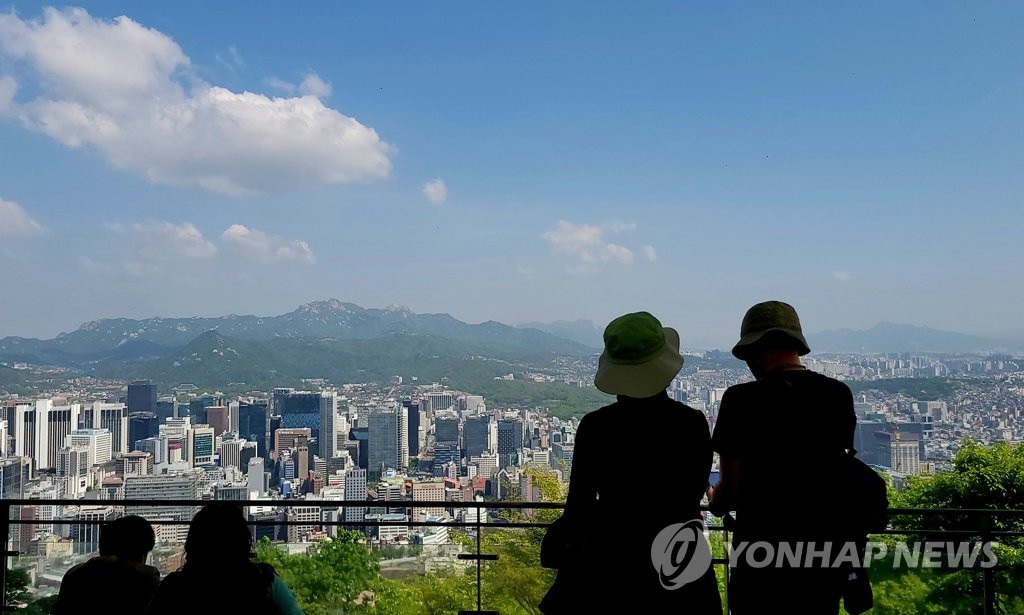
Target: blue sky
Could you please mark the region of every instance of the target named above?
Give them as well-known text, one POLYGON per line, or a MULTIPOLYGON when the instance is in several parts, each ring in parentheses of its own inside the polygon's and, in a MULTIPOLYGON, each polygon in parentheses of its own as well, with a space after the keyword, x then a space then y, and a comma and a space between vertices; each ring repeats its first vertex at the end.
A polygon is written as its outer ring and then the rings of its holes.
POLYGON ((334 297, 368 306, 403 304, 419 312, 448 312, 469 322, 589 318, 601 324, 624 312, 645 308, 680 330, 685 345, 724 346, 733 341, 743 312, 751 303, 777 297, 797 306, 809 331, 898 321, 974 333, 1024 337, 1020 322, 1024 172, 1024 5, 1017 3, 685 3, 406 3, 306 3, 302 9, 199 3, 92 3, 80 8, 19 3, 0 5, 0 284, 4 292, 0 335, 51 336, 93 318, 283 313, 306 301, 334 297))

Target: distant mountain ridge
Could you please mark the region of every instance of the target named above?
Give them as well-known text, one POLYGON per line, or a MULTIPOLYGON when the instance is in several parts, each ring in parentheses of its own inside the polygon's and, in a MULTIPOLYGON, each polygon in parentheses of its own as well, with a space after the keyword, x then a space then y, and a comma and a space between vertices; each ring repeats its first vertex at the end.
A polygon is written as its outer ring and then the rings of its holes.
POLYGON ((808 335, 808 342, 814 352, 888 353, 907 352, 959 353, 990 352, 1018 352, 1024 349, 1023 343, 934 329, 929 327, 882 322, 867 330, 835 329, 808 335))
POLYGON ((603 329, 592 321, 584 319, 578 319, 573 321, 561 320, 548 323, 532 322, 518 324, 516 328, 530 328, 540 330, 564 339, 571 340, 596 349, 600 349, 604 346, 603 335, 603 329))
POLYGON ((476 324, 465 323, 447 314, 416 314, 406 307, 393 305, 383 309, 367 308, 333 299, 304 304, 289 313, 275 316, 235 315, 215 317, 128 319, 123 318, 105 319, 84 323, 77 330, 61 334, 50 340, 15 337, 0 338, 0 361, 73 366, 92 365, 114 361, 136 361, 151 360, 172 354, 207 332, 214 331, 225 338, 262 342, 278 339, 365 340, 402 334, 428 335, 456 342, 498 358, 552 355, 586 356, 595 352, 591 347, 535 329, 514 327, 493 321, 476 324))

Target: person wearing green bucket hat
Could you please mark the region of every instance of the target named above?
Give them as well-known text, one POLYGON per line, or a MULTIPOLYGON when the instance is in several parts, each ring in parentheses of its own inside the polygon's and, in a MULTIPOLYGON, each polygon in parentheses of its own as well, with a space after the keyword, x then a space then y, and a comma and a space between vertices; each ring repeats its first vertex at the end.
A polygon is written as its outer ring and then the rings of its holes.
POLYGON ((729 387, 720 399, 712 442, 720 461, 720 480, 712 490, 709 512, 733 523, 733 546, 765 544, 777 554, 786 549, 821 549, 825 545, 835 545, 823 558, 758 567, 741 558, 733 565, 727 598, 731 614, 742 615, 776 610, 811 615, 838 615, 841 599, 848 614, 862 613, 870 607, 870 586, 866 604, 854 605, 850 579, 856 578, 861 591, 867 581, 865 571, 838 565, 834 560, 848 539, 843 522, 839 480, 843 457, 852 450, 856 420, 851 389, 842 382, 803 367, 799 358, 811 352, 795 308, 781 301, 766 301, 753 306, 745 313, 732 355, 745 362, 756 380, 729 387), (796 506, 812 506, 820 511, 793 522, 796 506), (804 498, 791 501, 791 486, 796 478, 809 487, 796 494, 804 498))
POLYGON ((615 319, 604 330, 604 345, 594 380, 596 389, 617 397, 615 402, 586 414, 576 427, 569 484, 564 513, 549 529, 541 546, 541 564, 558 571, 554 583, 539 606, 545 615, 599 612, 684 613, 692 615, 722 615, 722 605, 713 568, 710 547, 699 528, 704 528, 700 504, 709 486, 712 457, 709 423, 704 413, 671 398, 667 390, 683 365, 678 332, 647 312, 634 312, 615 319), (661 491, 667 501, 637 514, 638 473, 636 463, 616 460, 628 438, 642 442, 636 461, 655 472, 671 474, 671 488, 661 491), (628 519, 629 535, 608 540, 608 533, 624 520, 628 519), (680 555, 682 546, 690 550, 688 559, 680 555))

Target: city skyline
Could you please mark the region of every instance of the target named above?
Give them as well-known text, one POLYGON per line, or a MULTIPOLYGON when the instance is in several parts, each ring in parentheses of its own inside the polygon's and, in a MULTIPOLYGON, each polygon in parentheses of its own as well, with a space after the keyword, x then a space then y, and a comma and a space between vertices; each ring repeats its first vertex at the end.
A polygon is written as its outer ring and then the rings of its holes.
POLYGON ((866 329, 883 320, 1013 340, 1024 337, 1015 308, 1023 298, 1015 229, 1024 219, 1018 110, 1024 83, 1011 61, 1024 51, 1017 33, 1024 7, 1007 4, 985 13, 968 6, 886 5, 884 21, 862 6, 680 8, 663 2, 622 13, 609 6, 407 7, 393 13, 379 7, 317 6, 314 14, 265 7, 215 13, 195 4, 50 10, 37 3, 16 2, 0 13, 0 222, 0 285, 19 300, 5 304, 0 334, 48 338, 95 319, 282 314, 302 303, 334 297, 369 307, 403 304, 418 313, 448 313, 469 323, 589 319, 599 325, 626 311, 650 310, 695 346, 722 347, 733 341, 745 308, 764 299, 783 299, 798 307, 806 330, 866 329))

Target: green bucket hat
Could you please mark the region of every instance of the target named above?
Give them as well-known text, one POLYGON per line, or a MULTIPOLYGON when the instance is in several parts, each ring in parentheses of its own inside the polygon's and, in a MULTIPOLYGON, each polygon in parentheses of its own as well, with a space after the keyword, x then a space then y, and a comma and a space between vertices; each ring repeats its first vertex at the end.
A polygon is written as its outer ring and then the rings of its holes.
POLYGON ((741 360, 746 360, 752 348, 770 333, 783 334, 796 344, 798 353, 802 356, 810 353, 810 348, 803 334, 799 318, 794 308, 789 304, 778 301, 767 301, 755 305, 748 310, 742 321, 740 340, 732 350, 732 355, 741 360))
POLYGON ((600 357, 595 382, 596 388, 608 394, 640 398, 651 397, 665 390, 681 369, 684 360, 679 351, 679 336, 676 330, 663 326, 657 318, 645 311, 625 315, 615 319, 606 328, 604 334, 605 349, 600 357))

